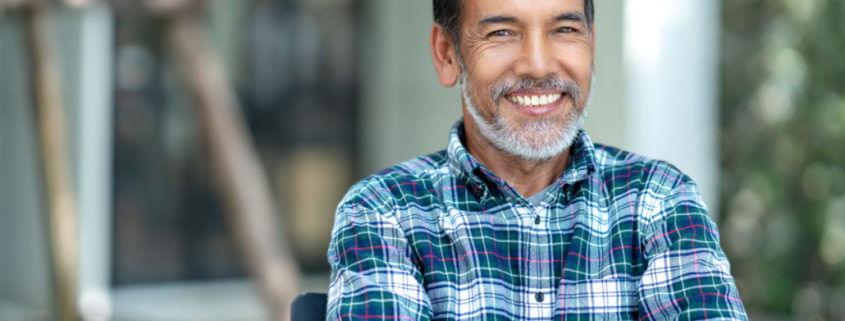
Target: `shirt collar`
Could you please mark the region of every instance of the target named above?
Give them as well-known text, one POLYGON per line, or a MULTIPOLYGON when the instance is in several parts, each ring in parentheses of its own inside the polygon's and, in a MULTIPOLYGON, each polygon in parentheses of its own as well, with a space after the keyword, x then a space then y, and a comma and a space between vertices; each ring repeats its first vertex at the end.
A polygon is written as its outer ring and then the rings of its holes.
MULTIPOLYGON (((473 185, 474 189, 481 191, 486 197, 488 185, 493 185, 499 190, 519 195, 508 183, 489 170, 467 151, 463 143, 465 137, 463 120, 459 120, 451 128, 447 150, 449 166, 452 171, 469 180, 473 185)), ((579 131, 570 149, 570 155, 567 166, 562 175, 556 181, 561 185, 574 184, 587 178, 596 171, 596 159, 594 146, 591 140, 584 130, 579 131)))

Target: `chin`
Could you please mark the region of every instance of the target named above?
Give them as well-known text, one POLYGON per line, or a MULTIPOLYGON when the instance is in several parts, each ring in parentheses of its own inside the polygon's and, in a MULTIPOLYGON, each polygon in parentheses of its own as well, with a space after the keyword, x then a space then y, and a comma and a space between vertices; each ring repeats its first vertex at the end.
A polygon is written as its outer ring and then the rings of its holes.
POLYGON ((532 118, 514 117, 509 119, 495 112, 490 119, 484 118, 472 104, 467 104, 467 108, 481 134, 495 147, 501 151, 528 160, 547 160, 561 154, 571 146, 579 131, 584 119, 584 113, 579 113, 573 108, 569 109, 568 115, 560 115, 552 117, 532 118))

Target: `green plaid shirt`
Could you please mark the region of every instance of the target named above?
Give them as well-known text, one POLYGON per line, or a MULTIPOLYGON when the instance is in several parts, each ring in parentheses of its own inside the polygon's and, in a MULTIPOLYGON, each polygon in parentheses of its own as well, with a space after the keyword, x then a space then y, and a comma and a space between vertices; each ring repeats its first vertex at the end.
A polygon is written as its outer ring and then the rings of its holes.
POLYGON ((582 130, 573 144, 566 169, 536 206, 471 156, 462 145, 463 123, 459 121, 452 129, 447 150, 414 159, 373 175, 353 186, 338 207, 327 257, 332 268, 327 320, 377 319, 391 320, 747 320, 730 271, 728 261, 720 247, 717 228, 709 218, 694 181, 671 165, 592 142, 582 130))

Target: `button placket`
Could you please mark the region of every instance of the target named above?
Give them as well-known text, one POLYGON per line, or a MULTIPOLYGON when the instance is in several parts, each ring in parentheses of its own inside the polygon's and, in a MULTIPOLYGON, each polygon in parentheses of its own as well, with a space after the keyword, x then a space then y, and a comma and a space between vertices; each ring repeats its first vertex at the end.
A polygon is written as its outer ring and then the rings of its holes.
POLYGON ((529 238, 532 245, 526 250, 530 258, 528 265, 531 276, 528 279, 527 285, 533 289, 533 293, 526 293, 529 305, 535 311, 543 311, 543 315, 548 314, 550 317, 553 308, 549 299, 546 295, 550 289, 548 284, 551 273, 549 245, 549 236, 544 231, 543 218, 545 207, 541 205, 528 207, 530 212, 526 213, 531 215, 529 219, 532 224, 529 238))

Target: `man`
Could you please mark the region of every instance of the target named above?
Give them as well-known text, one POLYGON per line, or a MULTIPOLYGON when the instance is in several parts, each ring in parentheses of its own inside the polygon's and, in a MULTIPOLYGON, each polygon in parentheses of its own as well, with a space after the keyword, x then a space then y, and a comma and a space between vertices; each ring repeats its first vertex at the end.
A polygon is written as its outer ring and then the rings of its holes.
POLYGON ((435 23, 430 38, 431 53, 440 82, 446 87, 461 83, 464 118, 452 127, 447 149, 391 167, 354 185, 338 207, 328 256, 332 269, 327 319, 491 320, 747 320, 714 226, 692 180, 670 165, 595 143, 581 129, 592 82, 594 49, 593 0, 434 0, 435 23))

